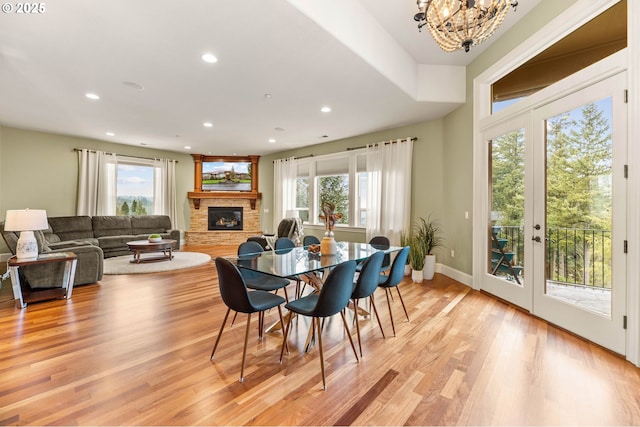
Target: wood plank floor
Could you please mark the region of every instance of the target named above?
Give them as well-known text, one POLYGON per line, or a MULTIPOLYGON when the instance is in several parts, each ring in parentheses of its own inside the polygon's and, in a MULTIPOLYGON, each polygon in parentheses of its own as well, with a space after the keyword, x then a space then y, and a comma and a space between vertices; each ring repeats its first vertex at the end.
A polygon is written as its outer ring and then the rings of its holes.
MULTIPOLYGON (((24 311, 5 304, 0 310, 0 425, 613 425, 640 425, 640 370, 619 357, 499 301, 441 275, 421 284, 404 283, 400 286, 411 317, 408 323, 397 298, 392 304, 398 335, 393 338, 383 291, 376 296, 387 338, 383 339, 373 319, 362 320, 364 358, 357 364, 337 316, 325 325, 324 342, 328 389, 323 392, 317 346, 305 355, 301 350, 309 323, 304 317, 293 322, 289 353, 281 366, 278 362, 282 331, 270 332, 263 341, 257 341, 257 318, 253 320, 244 383, 238 382, 246 317, 239 315, 235 325, 225 330, 214 363, 208 359, 226 309, 219 295, 214 265, 209 265, 167 273, 105 277, 102 283, 75 288, 72 300, 59 300, 30 304, 24 311)), ((236 248, 187 248, 216 255, 231 255, 236 248)), ((277 320, 277 310, 267 314, 267 322, 277 320)))

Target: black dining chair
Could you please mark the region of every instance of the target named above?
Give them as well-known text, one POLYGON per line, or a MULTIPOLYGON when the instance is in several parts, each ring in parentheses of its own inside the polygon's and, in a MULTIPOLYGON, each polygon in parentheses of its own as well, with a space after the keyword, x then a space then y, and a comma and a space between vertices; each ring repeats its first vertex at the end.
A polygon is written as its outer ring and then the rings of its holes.
MULTIPOLYGON (((356 265, 355 261, 346 261, 336 266, 329 273, 319 293, 315 293, 287 303, 284 307, 296 314, 311 317, 318 339, 323 386, 326 391, 326 384, 322 343, 320 318, 325 318, 340 313, 344 326, 356 359, 359 363, 357 354, 346 320, 343 310, 348 304, 352 291, 356 265)), ((280 359, 282 361, 291 324, 291 317, 290 315, 285 330, 280 359)))
MULTIPOLYGON (((376 246, 379 249, 387 249, 391 246, 390 239, 385 236, 374 236, 369 240, 369 244, 376 246)), ((387 253, 384 257, 381 268, 381 272, 385 273, 389 271, 391 263, 391 256, 387 253)), ((362 267, 362 263, 361 262, 357 267, 358 273, 362 267)))
POLYGON ((360 354, 361 358, 363 356, 358 316, 359 306, 359 300, 368 297, 384 339, 385 336, 374 300, 374 293, 378 287, 381 267, 385 253, 380 251, 373 254, 363 262, 361 271, 355 283, 355 286, 352 292, 351 297, 354 303, 354 315, 360 354))
MULTIPOLYGON (((276 294, 279 289, 283 289, 285 298, 288 303, 288 297, 286 287, 291 283, 288 279, 254 271, 249 269, 239 268, 240 271, 244 279, 246 284, 249 289, 267 291, 275 291, 276 294)), ((260 254, 263 250, 262 246, 257 241, 246 241, 239 245, 237 252, 240 262, 244 259, 251 259, 252 255, 255 256, 260 254)))
POLYGON ((394 260, 389 271, 389 275, 381 274, 379 276, 379 287, 384 288, 386 296, 394 337, 396 334, 391 305, 390 296, 390 289, 395 287, 396 289, 406 316, 409 322, 409 317, 398 286, 404 277, 404 269, 409 251, 409 246, 406 247, 402 248, 394 260))
POLYGON ((320 244, 320 240, 315 236, 311 235, 305 235, 303 239, 303 246, 306 246, 304 247, 314 244, 320 244))
POLYGON ((285 299, 279 296, 266 291, 257 290, 249 291, 239 270, 233 263, 221 257, 216 257, 215 262, 218 276, 219 290, 224 303, 228 307, 209 360, 214 360, 214 355, 218 345, 230 312, 232 310, 247 314, 247 320, 243 351, 241 370, 239 382, 243 382, 249 331, 250 327, 251 314, 255 313, 259 313, 259 339, 263 339, 264 312, 277 306, 281 324, 284 324, 282 315, 281 304, 285 303, 285 299))

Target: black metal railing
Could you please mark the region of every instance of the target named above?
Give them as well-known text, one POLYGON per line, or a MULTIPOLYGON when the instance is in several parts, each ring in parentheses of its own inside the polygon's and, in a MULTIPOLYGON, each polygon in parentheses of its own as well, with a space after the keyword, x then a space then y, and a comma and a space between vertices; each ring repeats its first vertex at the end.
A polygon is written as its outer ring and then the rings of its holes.
MULTIPOLYGON (((611 259, 611 231, 581 228, 548 228, 546 239, 546 279, 559 284, 609 289, 611 288, 611 259)), ((514 253, 513 264, 524 267, 524 244, 526 237, 522 226, 501 226, 494 228, 497 238, 508 239, 507 250, 514 253)))

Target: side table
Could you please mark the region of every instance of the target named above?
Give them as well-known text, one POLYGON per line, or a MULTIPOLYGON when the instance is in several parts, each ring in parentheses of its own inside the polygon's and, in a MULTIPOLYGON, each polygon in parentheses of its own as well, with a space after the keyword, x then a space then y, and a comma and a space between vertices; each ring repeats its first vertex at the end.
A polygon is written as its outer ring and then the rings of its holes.
POLYGON ((75 253, 71 252, 64 252, 62 253, 47 253, 39 254, 38 258, 31 260, 18 260, 16 256, 11 257, 8 261, 8 266, 11 279, 14 297, 17 308, 25 308, 28 302, 38 301, 63 297, 67 299, 71 299, 77 261, 77 257, 75 253), (39 290, 30 290, 20 282, 19 268, 26 266, 64 262, 64 270, 61 288, 55 288, 39 290))

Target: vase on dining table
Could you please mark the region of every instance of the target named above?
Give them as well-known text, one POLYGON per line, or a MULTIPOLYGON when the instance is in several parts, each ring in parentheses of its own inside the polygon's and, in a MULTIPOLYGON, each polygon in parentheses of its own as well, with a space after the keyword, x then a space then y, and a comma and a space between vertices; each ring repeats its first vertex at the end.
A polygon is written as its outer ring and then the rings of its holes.
POLYGON ((325 236, 323 238, 321 242, 321 255, 332 255, 336 254, 337 250, 337 245, 332 231, 327 231, 329 232, 325 232, 325 236))

